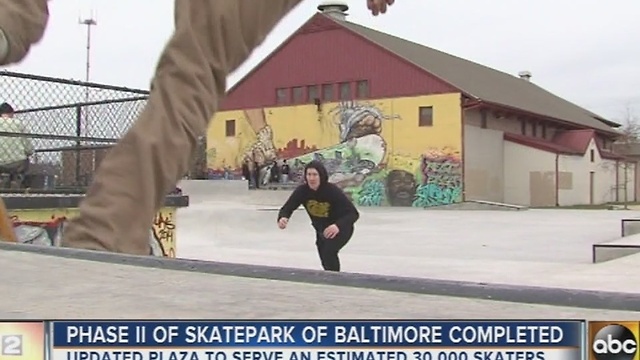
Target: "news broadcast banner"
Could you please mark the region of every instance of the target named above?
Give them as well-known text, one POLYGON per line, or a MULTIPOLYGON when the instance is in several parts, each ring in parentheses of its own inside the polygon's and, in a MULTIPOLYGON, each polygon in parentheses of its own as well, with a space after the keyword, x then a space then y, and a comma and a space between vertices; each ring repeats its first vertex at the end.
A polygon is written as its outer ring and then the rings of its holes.
POLYGON ((579 360, 638 360, 639 322, 531 321, 417 321, 84 321, 80 322, 58 321, 0 322, 1 360, 579 360))

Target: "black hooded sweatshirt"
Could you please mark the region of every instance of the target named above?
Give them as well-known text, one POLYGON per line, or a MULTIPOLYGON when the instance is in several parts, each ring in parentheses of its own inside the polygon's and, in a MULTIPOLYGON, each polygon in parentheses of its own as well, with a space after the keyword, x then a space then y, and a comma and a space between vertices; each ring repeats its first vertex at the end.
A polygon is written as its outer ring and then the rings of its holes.
POLYGON ((304 206, 316 231, 323 232, 329 225, 336 224, 341 231, 350 232, 353 228, 354 224, 359 218, 359 213, 353 204, 339 187, 333 184, 328 181, 328 172, 322 163, 318 161, 313 161, 305 166, 304 174, 306 174, 307 169, 312 168, 318 171, 320 180, 320 187, 316 190, 312 190, 307 184, 303 184, 297 187, 286 202, 279 211, 278 218, 290 218, 292 214, 300 205, 304 206))

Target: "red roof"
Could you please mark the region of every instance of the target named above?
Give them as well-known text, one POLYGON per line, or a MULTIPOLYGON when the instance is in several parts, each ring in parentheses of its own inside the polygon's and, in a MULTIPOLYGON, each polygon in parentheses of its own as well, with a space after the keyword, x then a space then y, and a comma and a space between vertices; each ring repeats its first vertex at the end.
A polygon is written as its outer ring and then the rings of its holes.
POLYGON ((595 131, 590 129, 584 129, 580 130, 573 130, 557 132, 552 140, 554 143, 561 144, 568 148, 573 149, 581 154, 585 153, 592 139, 594 139, 595 131))
POLYGON ((590 129, 584 130, 570 130, 557 133, 552 140, 548 140, 511 133, 504 133, 504 139, 513 142, 541 150, 559 154, 574 155, 584 156, 592 139, 594 140, 597 148, 601 157, 605 159, 623 159, 625 157, 603 149, 602 142, 595 135, 595 131, 590 129))
POLYGON ((550 152, 554 153, 574 155, 584 155, 584 152, 580 153, 580 152, 570 148, 557 143, 539 138, 530 137, 528 136, 510 133, 505 132, 503 139, 509 141, 541 150, 550 152))

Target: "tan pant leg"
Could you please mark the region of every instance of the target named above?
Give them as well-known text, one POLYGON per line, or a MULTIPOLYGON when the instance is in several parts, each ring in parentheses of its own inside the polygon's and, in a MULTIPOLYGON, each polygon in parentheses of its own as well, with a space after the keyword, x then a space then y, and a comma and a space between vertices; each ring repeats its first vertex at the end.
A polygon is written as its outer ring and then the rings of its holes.
POLYGON ((162 207, 166 195, 187 171, 190 158, 197 145, 197 137, 205 134, 208 123, 216 110, 219 97, 225 93, 227 75, 241 65, 274 27, 300 0, 175 0, 176 25, 174 34, 160 56, 147 105, 136 122, 102 162, 85 199, 81 204, 79 217, 70 221, 64 233, 63 246, 146 255, 149 251, 149 231, 155 213, 162 207))
POLYGON ((42 39, 49 18, 48 5, 48 0, 0 0, 0 65, 7 65, 19 62, 26 56, 32 45, 38 42, 42 39))

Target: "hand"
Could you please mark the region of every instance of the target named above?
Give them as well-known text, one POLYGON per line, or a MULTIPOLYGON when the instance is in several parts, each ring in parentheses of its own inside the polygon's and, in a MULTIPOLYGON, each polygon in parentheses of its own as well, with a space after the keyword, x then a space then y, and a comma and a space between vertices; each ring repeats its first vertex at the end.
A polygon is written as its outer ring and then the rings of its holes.
POLYGON ((324 236, 329 239, 333 239, 339 232, 340 231, 337 225, 333 224, 326 228, 323 233, 324 236))
POLYGON ((377 15, 386 13, 387 9, 387 7, 392 5, 395 1, 396 0, 367 0, 367 7, 375 17, 377 15))
POLYGON ((278 225, 280 229, 285 229, 288 223, 288 218, 283 218, 285 217, 278 219, 278 225))

